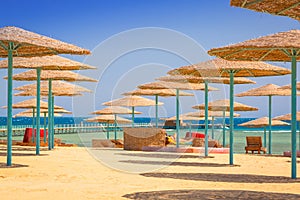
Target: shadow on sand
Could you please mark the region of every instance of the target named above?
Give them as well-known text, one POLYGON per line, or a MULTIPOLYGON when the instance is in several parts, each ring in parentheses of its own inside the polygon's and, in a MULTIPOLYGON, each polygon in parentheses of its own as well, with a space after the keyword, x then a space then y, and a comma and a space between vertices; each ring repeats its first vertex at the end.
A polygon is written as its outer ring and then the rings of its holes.
MULTIPOLYGON (((169 159, 186 158, 205 158, 198 155, 188 155, 172 153, 152 153, 151 151, 151 154, 139 153, 117 153, 117 155, 130 156, 137 157, 154 158, 164 158, 169 159)), ((214 157, 209 157, 212 158, 214 157)))
POLYGON ((165 191, 161 191, 139 192, 125 195, 121 197, 124 197, 130 199, 142 200, 146 199, 151 200, 165 200, 170 199, 174 200, 191 199, 210 200, 215 199, 231 200, 233 199, 237 200, 260 199, 268 200, 271 199, 283 199, 296 200, 300 199, 300 195, 296 194, 279 193, 261 192, 256 191, 238 190, 167 190, 165 191))
MULTIPOLYGON (((209 163, 191 162, 185 162, 161 161, 154 161, 136 160, 122 160, 118 162, 120 162, 136 164, 154 165, 164 165, 181 166, 187 166, 204 167, 232 167, 231 165, 227 164, 209 163)), ((235 166, 239 166, 237 165, 232 165, 235 166)))
POLYGON ((253 175, 249 174, 227 174, 207 173, 145 173, 140 175, 147 177, 168 178, 187 180, 200 181, 224 182, 235 183, 260 183, 258 184, 267 183, 300 183, 300 179, 292 179, 288 177, 278 176, 253 175))
POLYGON ((12 166, 7 166, 7 164, 5 163, 0 163, 0 168, 15 168, 28 167, 28 165, 16 164, 12 164, 12 166))

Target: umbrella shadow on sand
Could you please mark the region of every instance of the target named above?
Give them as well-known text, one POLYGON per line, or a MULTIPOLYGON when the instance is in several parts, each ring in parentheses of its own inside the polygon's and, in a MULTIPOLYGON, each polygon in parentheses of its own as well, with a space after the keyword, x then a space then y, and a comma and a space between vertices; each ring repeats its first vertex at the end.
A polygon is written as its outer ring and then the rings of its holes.
POLYGON ((181 158, 198 158, 201 156, 197 155, 187 155, 173 154, 175 153, 169 154, 157 154, 153 153, 149 154, 131 153, 117 153, 118 155, 129 156, 137 157, 154 158, 168 158, 172 159, 181 158))
MULTIPOLYGON (((120 160, 119 162, 129 163, 136 164, 154 165, 163 165, 180 166, 186 166, 203 167, 229 167, 232 165, 227 164, 209 163, 190 162, 181 162, 163 161, 154 161, 136 160, 120 160)), ((235 165, 233 166, 237 166, 239 165, 235 165)), ((155 177, 155 172, 154 175, 155 177)))
POLYGON ((170 199, 178 200, 185 199, 200 199, 204 200, 219 199, 236 199, 240 200, 245 199, 290 199, 295 200, 300 198, 300 195, 296 194, 288 194, 265 192, 252 191, 242 190, 166 190, 164 191, 136 192, 138 193, 127 194, 123 196, 124 198, 140 200, 144 199, 155 200, 159 199, 163 200, 170 199))
MULTIPOLYGON (((12 156, 48 156, 48 154, 41 154, 37 155, 33 152, 34 153, 12 153, 12 156)), ((7 156, 7 153, 5 152, 0 152, 0 156, 7 156)))
POLYGON ((200 181, 222 182, 233 183, 286 183, 300 183, 300 180, 294 180, 288 177, 280 176, 269 176, 263 175, 241 174, 228 174, 208 173, 145 173, 140 175, 147 177, 168 178, 187 180, 200 181))
MULTIPOLYGON (((12 166, 7 166, 7 164, 5 163, 0 163, 0 169, 3 168, 17 168, 26 167, 30 167, 28 165, 16 164, 12 164, 12 166)), ((4 178, 6 177, 0 176, 0 178, 4 178)))

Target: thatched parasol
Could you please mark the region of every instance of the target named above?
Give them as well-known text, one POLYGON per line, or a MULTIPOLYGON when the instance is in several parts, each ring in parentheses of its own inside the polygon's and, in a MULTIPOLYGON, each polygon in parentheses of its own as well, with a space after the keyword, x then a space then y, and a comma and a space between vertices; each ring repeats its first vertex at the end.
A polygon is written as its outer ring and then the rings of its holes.
MULTIPOLYGON (((90 51, 82 48, 47 37, 15 27, 4 27, 0 29, 0 57, 8 57, 8 68, 7 101, 7 108, 8 106, 7 115, 7 165, 11 167, 12 147, 12 90, 13 86, 12 81, 13 61, 13 57, 27 57, 42 56, 60 54, 90 54, 90 51)), ((36 154, 39 154, 39 134, 37 134, 36 154)), ((39 103, 38 98, 36 103, 39 103)))
MULTIPOLYGON (((208 114, 208 116, 213 117, 221 117, 223 116, 223 112, 221 111, 209 111, 208 114)), ((201 110, 197 112, 193 112, 188 115, 188 116, 197 117, 203 117, 205 116, 205 112, 202 110, 201 110)), ((239 117, 240 115, 241 114, 235 113, 234 112, 234 117, 239 117)), ((229 112, 225 112, 225 116, 227 117, 231 115, 230 114, 229 112)))
MULTIPOLYGON (((230 100, 228 99, 224 99, 222 100, 218 100, 211 102, 209 102, 207 106, 208 110, 217 111, 223 111, 223 144, 224 148, 226 145, 225 141, 226 143, 225 137, 226 139, 225 122, 225 111, 230 111, 230 100)), ((233 105, 234 111, 257 111, 258 109, 254 107, 243 104, 242 103, 234 102, 233 105)), ((194 106, 191 108, 198 109, 205 109, 205 104, 202 104, 194 106)), ((214 129, 212 128, 212 138, 214 138, 214 129)), ((214 123, 214 118, 213 121, 214 123)), ((213 127, 215 126, 211 126, 213 127)))
MULTIPOLYGON (((82 81, 91 82, 97 82, 97 80, 86 76, 81 75, 71 71, 50 70, 42 70, 40 76, 41 80, 50 80, 48 79, 55 80, 62 80, 70 82, 82 81)), ((28 71, 13 75, 13 80, 22 81, 32 81, 37 80, 37 75, 36 70, 28 70, 28 71)), ((4 77, 5 79, 8 77, 4 77)))
MULTIPOLYGON (((15 109, 21 109, 32 108, 36 108, 36 98, 32 98, 34 99, 29 99, 24 101, 13 104, 12 107, 15 109)), ((48 107, 48 103, 41 100, 40 103, 40 108, 43 109, 47 109, 48 107)), ((54 109, 63 109, 63 107, 58 106, 54 106, 54 109)))
MULTIPOLYGON (((117 114, 132 114, 132 110, 129 109, 124 107, 118 106, 112 106, 99 110, 92 112, 92 114, 105 115, 109 115, 113 114, 115 116, 114 129, 114 136, 116 141, 117 139, 117 114)), ((142 114, 141 112, 135 111, 134 110, 134 114, 142 114)), ((109 139, 109 133, 107 130, 107 139, 109 139)))
MULTIPOLYGON (((92 91, 84 87, 73 84, 68 83, 68 82, 56 80, 57 81, 52 81, 52 91, 66 90, 76 92, 92 92, 92 91)), ((36 84, 28 84, 26 85, 20 86, 16 88, 13 89, 15 90, 25 91, 32 90, 36 90, 36 84)), ((43 92, 48 92, 49 90, 49 85, 47 81, 42 81, 40 87, 40 91, 43 92)))
MULTIPOLYGON (((118 106, 109 106, 111 107, 107 107, 103 109, 92 112, 91 114, 105 115, 108 114, 132 114, 132 110, 129 109, 124 107, 118 106)), ((142 114, 141 112, 135 111, 134 110, 134 114, 142 114)))
MULTIPOLYGON (((123 95, 128 96, 126 95, 131 95, 148 96, 155 96, 156 105, 155 105, 156 127, 158 127, 158 106, 157 104, 158 100, 158 96, 166 97, 175 96, 176 96, 176 90, 174 89, 138 89, 136 90, 124 93, 123 95)), ((193 94, 181 91, 179 91, 179 96, 193 96, 193 94)))
POLYGON ((134 96, 128 96, 118 99, 103 103, 102 105, 109 106, 119 106, 132 107, 132 125, 134 128, 134 111, 135 107, 153 106, 156 105, 162 105, 164 104, 160 102, 156 102, 150 99, 145 98, 138 96, 134 96))
MULTIPOLYGON (((280 87, 279 89, 291 89, 291 84, 287 85, 285 85, 280 87)), ((297 90, 300 90, 300 82, 297 82, 296 85, 297 90)))
MULTIPOLYGON (((230 79, 227 77, 199 77, 191 75, 168 75, 170 76, 165 76, 157 78, 157 80, 162 81, 171 82, 190 83, 203 83, 206 81, 209 83, 215 83, 226 84, 230 84, 230 79)), ((242 77, 238 77, 234 79, 234 84, 255 84, 256 82, 246 78, 242 77)))
MULTIPOLYGON (((113 115, 99 115, 101 116, 97 116, 92 118, 85 119, 85 121, 92 122, 98 122, 111 123, 111 124, 115 122, 115 116, 113 115)), ((124 123, 131 123, 131 120, 130 120, 117 116, 116 120, 118 124, 119 123, 121 124, 124 123)))
POLYGON ((175 82, 159 81, 155 81, 157 82, 148 83, 137 86, 141 89, 176 89, 176 114, 177 118, 176 123, 176 146, 178 149, 179 145, 179 119, 179 90, 205 90, 206 92, 209 90, 218 90, 215 88, 211 87, 207 87, 207 85, 206 84, 186 83, 175 82))
MULTIPOLYGON (((53 91, 52 92, 52 96, 82 96, 82 93, 74 91, 60 90, 55 90, 53 91)), ((24 91, 14 94, 14 96, 37 96, 37 91, 35 90, 26 90, 28 91, 24 91)), ((48 91, 42 91, 41 93, 40 91, 40 96, 45 96, 45 97, 49 95, 48 91)))
POLYGON ((271 129, 272 125, 271 123, 272 117, 272 96, 290 96, 291 94, 291 90, 289 89, 280 89, 280 86, 273 84, 269 84, 256 88, 254 88, 236 95, 237 97, 252 96, 268 96, 269 100, 269 124, 269 140, 268 153, 271 154, 272 154, 272 133, 271 129))
MULTIPOLYGON (((229 99, 225 99, 221 100, 218 100, 211 102, 208 103, 208 109, 214 111, 229 111, 230 109, 230 103, 229 99)), ((234 111, 256 111, 259 109, 251 106, 236 102, 234 102, 234 111)), ((191 108, 198 109, 204 109, 205 107, 204 103, 199 105, 194 106, 191 108)))
MULTIPOLYGON (((91 69, 95 69, 97 68, 86 64, 75 61, 59 56, 55 55, 50 55, 52 56, 33 57, 29 58, 20 57, 14 58, 13 65, 14 68, 24 68, 29 69, 42 68, 42 70, 82 70, 91 69)), ((0 69, 3 68, 7 68, 7 60, 4 60, 0 61, 0 69)))
MULTIPOLYGON (((37 83, 41 80, 47 80, 49 81, 48 85, 48 93, 49 112, 52 108, 50 104, 53 104, 52 100, 53 100, 52 96, 67 96, 82 95, 78 92, 72 93, 58 91, 52 92, 52 80, 63 80, 71 82, 80 81, 98 82, 97 81, 97 80, 69 71, 53 70, 45 70, 41 71, 35 70, 30 70, 25 72, 14 75, 13 78, 14 80, 23 81, 30 81, 37 80, 37 83)), ((49 139, 48 145, 49 143, 49 149, 50 149, 54 148, 54 144, 52 140, 54 140, 54 119, 51 115, 51 111, 49 117, 49 129, 49 130, 51 137, 47 138, 49 139)), ((41 84, 37 84, 36 96, 37 96, 38 99, 42 94, 43 97, 46 93, 44 92, 40 93, 39 89, 41 84)), ((31 93, 27 94, 23 93, 22 95, 35 95, 31 93)), ((49 62, 49 67, 53 66, 49 62)), ((36 62, 32 62, 32 64, 37 64, 36 62)), ((31 63, 30 59, 27 61, 31 63)), ((43 61, 41 64, 45 64, 43 61)), ((63 62, 61 65, 64 66, 63 62)), ((38 124, 39 120, 37 120, 38 124)))
MULTIPOLYGON (((238 125, 239 126, 243 126, 247 127, 258 128, 263 127, 264 129, 264 147, 268 146, 267 145, 266 139, 267 141, 266 134, 266 127, 269 126, 269 121, 270 121, 268 117, 264 117, 262 118, 261 118, 249 121, 238 125)), ((272 126, 282 126, 289 125, 288 123, 278 120, 271 119, 271 122, 272 126)))
MULTIPOLYGON (((288 114, 287 114, 279 116, 272 118, 275 120, 291 120, 291 113, 290 113, 288 114)), ((300 112, 299 110, 296 114, 296 116, 297 118, 296 117, 297 121, 300 121, 300 112)))
POLYGON ((223 47, 219 48, 215 48, 208 51, 208 54, 224 58, 228 60, 252 60, 265 61, 291 61, 291 72, 292 70, 291 83, 292 88, 291 109, 292 116, 291 125, 292 135, 291 139, 292 147, 292 154, 291 159, 292 171, 291 176, 294 180, 296 177, 297 154, 296 131, 297 125, 296 118, 297 106, 296 87, 297 77, 296 70, 297 60, 300 60, 300 30, 290 30, 292 31, 282 32, 262 37, 223 47))
MULTIPOLYGON (((271 65, 263 62, 243 61, 244 62, 238 61, 229 61, 218 58, 204 62, 188 66, 181 67, 170 71, 169 74, 174 75, 182 74, 183 75, 191 75, 204 77, 219 76, 226 77, 230 77, 230 102, 231 108, 233 108, 234 96, 234 86, 233 88, 234 81, 234 77, 249 77, 253 76, 257 77, 262 76, 275 76, 288 74, 291 72, 284 68, 271 65)), ((230 165, 233 165, 233 117, 231 114, 230 119, 230 156, 229 161, 230 165)), ((233 113, 233 109, 231 109, 230 112, 233 113)))
MULTIPOLYGON (((13 116, 14 118, 19 117, 35 117, 32 111, 30 112, 20 112, 16 114, 13 116)), ((63 114, 55 113, 54 112, 54 116, 57 117, 61 117, 62 115, 63 114)), ((44 112, 39 113, 41 114, 45 114, 45 117, 49 116, 48 115, 47 111, 46 113, 44 112)))
POLYGON ((270 14, 282 16, 287 16, 293 18, 297 20, 300 20, 300 4, 299 0, 275 0, 277 1, 271 0, 231 0, 230 4, 232 5, 230 6, 240 7, 260 12, 268 13, 270 14))

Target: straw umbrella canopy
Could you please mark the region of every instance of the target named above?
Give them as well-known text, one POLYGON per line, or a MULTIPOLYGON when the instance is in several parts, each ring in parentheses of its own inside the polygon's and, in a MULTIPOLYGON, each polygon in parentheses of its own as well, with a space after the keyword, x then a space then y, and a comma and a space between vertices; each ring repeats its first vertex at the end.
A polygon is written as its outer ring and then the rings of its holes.
MULTIPOLYGON (((30 108, 34 108, 38 107, 36 105, 36 98, 31 98, 33 99, 24 100, 24 101, 13 104, 12 107, 15 109, 23 109, 30 108)), ((47 109, 48 107, 48 103, 44 101, 41 100, 40 103, 40 108, 43 109, 47 109)), ((57 106, 55 104, 54 109, 63 109, 63 107, 57 106)))
MULTIPOLYGON (((74 91, 59 90, 57 90, 52 91, 52 96, 82 96, 82 93, 81 93, 74 91)), ((35 90, 26 90, 28 91, 24 91, 14 94, 14 96, 37 96, 37 91, 35 90)), ((48 91, 42 91, 41 93, 40 91, 40 96, 47 96, 49 95, 48 91)))
MULTIPOLYGON (((56 81, 52 81, 52 91, 59 90, 65 90, 79 92, 92 92, 92 91, 84 87, 73 84, 71 84, 67 82, 63 81, 55 80, 56 81)), ((21 86, 14 88, 14 90, 25 91, 32 90, 36 90, 36 85, 35 83, 33 84, 29 84, 21 86)), ((49 91, 49 87, 48 82, 44 81, 42 81, 40 87, 40 92, 49 91)))
MULTIPOLYGON (((32 111, 30 112, 20 112, 16 114, 13 116, 14 118, 19 117, 33 117, 33 112, 32 111)), ((54 112, 54 116, 57 117, 61 117, 62 115, 63 114, 55 113, 54 112)), ((47 111, 45 114, 45 112, 41 112, 41 114, 44 113, 47 118, 48 114, 47 111)))
MULTIPOLYGON (((282 115, 272 118, 275 120, 291 120, 291 113, 283 115, 282 115)), ((297 121, 300 121, 300 112, 299 110, 296 114, 296 117, 297 121)))
MULTIPOLYGON (((291 84, 287 85, 285 85, 280 87, 279 89, 291 89, 291 84)), ((300 90, 300 82, 297 82, 296 85, 297 90, 300 90)))
POLYGON ((300 30, 292 30, 285 32, 281 32, 274 34, 265 36, 235 44, 219 48, 214 48, 208 51, 208 54, 224 58, 228 60, 243 60, 276 61, 291 61, 291 67, 292 71, 291 82, 292 90, 291 107, 292 119, 291 123, 292 135, 291 139, 292 141, 292 154, 291 159, 292 171, 291 176, 294 180, 296 177, 297 156, 296 129, 296 114, 297 108, 296 103, 297 99, 296 95, 296 91, 297 73, 296 75, 297 60, 300 60, 300 30))
MULTIPOLYGON (((213 117, 221 117, 223 116, 223 112, 219 111, 209 111, 208 114, 208 116, 213 117)), ((205 112, 202 110, 201 110, 197 112, 193 112, 188 115, 188 116, 197 117, 203 117, 205 116, 205 112)), ((226 117, 229 117, 230 115, 230 113, 226 111, 225 114, 226 117)), ((239 117, 240 115, 241 114, 235 113, 234 112, 234 117, 239 117)))
MULTIPOLYGON (((0 57, 7 57, 8 74, 7 95, 7 122, 7 166, 11 166, 12 162, 12 106, 12 92, 13 84, 12 80, 13 62, 13 57, 27 57, 42 56, 60 54, 77 54, 79 55, 90 54, 90 51, 67 43, 44 36, 19 28, 10 26, 11 27, 6 27, 0 28, 0 57)), ((38 139, 36 151, 36 154, 39 154, 39 141, 38 139)))
MULTIPOLYGON (((239 61, 229 61, 218 58, 204 62, 188 66, 184 66, 167 72, 171 75, 176 75, 180 74, 185 75, 191 75, 203 77, 219 76, 224 77, 230 77, 230 107, 233 108, 229 111, 233 114, 234 91, 234 77, 248 77, 273 76, 277 76, 281 75, 290 74, 290 70, 280 67, 275 66, 267 63, 262 62, 244 61, 243 62, 239 61)), ((233 165, 233 115, 230 115, 230 152, 229 161, 230 165, 233 165)))
POLYGON ((291 90, 289 89, 280 89, 280 86, 273 84, 269 84, 256 88, 254 88, 236 95, 237 97, 252 96, 268 96, 269 101, 268 105, 269 109, 269 133, 269 140, 268 153, 271 154, 272 154, 272 133, 271 129, 272 125, 271 123, 272 117, 272 96, 290 96, 291 94, 291 90))
MULTIPOLYGON (((126 96, 131 95, 148 96, 155 96, 156 106, 155 110, 156 122, 156 127, 158 127, 158 106, 157 104, 158 100, 158 96, 166 97, 175 96, 176 96, 176 90, 174 89, 138 89, 136 90, 124 93, 122 94, 126 96)), ((193 94, 181 91, 179 91, 179 96, 193 96, 193 94)))
MULTIPOLYGON (((166 76, 158 78, 158 80, 164 81, 179 82, 200 83, 204 83, 206 86, 209 83, 230 84, 230 80, 228 77, 212 77, 214 73, 217 76, 218 76, 218 71, 215 69, 211 69, 208 77, 206 77, 203 73, 202 76, 182 75, 173 75, 171 72, 172 76, 166 76)), ((238 77, 234 79, 234 84, 254 84, 257 83, 249 79, 242 77, 238 77)), ((205 122, 205 134, 208 135, 208 119, 206 119, 205 122)), ((205 97, 204 102, 206 106, 208 103, 208 93, 205 89, 205 97)), ((205 156, 208 156, 208 139, 206 139, 205 142, 206 149, 205 154, 205 156)), ((225 137, 225 117, 223 117, 223 140, 225 137)), ((208 112, 208 107, 204 107, 205 111, 208 112)), ((223 143, 223 146, 225 146, 225 143, 223 143)), ((213 131, 215 129, 212 129, 212 133, 213 131)), ((225 141, 224 139, 223 142, 225 141)))
MULTIPOLYGON (((28 71, 13 75, 13 80, 24 81, 44 80, 48 80, 49 81, 48 92, 48 98, 49 110, 50 116, 48 117, 52 120, 49 120, 49 131, 52 137, 53 140, 54 138, 54 119, 51 115, 51 108, 52 110, 51 104, 53 104, 52 100, 53 100, 52 96, 61 96, 64 94, 58 95, 59 91, 58 93, 56 90, 55 95, 52 91, 52 80, 62 80, 70 82, 81 81, 97 82, 97 80, 69 71, 53 70, 44 70, 39 73, 38 71, 34 70, 30 70, 28 71)), ((45 95, 45 92, 39 92, 40 84, 37 84, 37 88, 36 93, 37 98, 45 95)), ((55 148, 54 147, 54 143, 55 142, 51 141, 51 137, 49 137, 49 149, 55 148)), ((65 93, 67 97, 68 96, 74 96, 75 93, 69 93, 65 91, 62 93, 65 93)), ((30 63, 37 65, 37 63, 30 60, 30 59, 26 60, 30 63)), ((52 67, 51 63, 49 63, 48 66, 45 63, 44 67, 52 67)), ((70 66, 70 69, 74 69, 73 66, 70 66)), ((64 63, 61 63, 62 66, 65 66, 64 63)), ((77 92, 76 95, 82 95, 77 92)), ((39 119, 38 121, 37 119, 37 127, 38 125, 39 119)), ((27 94, 28 95, 32 96, 31 95, 31 93, 27 94)), ((41 62, 42 65, 45 62, 41 62)), ((25 95, 25 93, 22 94, 25 95)))
MULTIPOLYGON (((109 124, 115 123, 115 116, 113 115, 101 115, 91 118, 85 119, 85 121, 92 122, 98 122, 111 123, 109 124)), ((130 120, 117 116, 116 120, 118 124, 119 122, 120 124, 125 123, 123 124, 127 123, 131 123, 131 120, 130 120)))
POLYGON ((177 118, 176 123, 176 146, 178 149, 179 145, 179 137, 180 139, 179 132, 179 107, 179 90, 206 90, 204 91, 213 90, 217 90, 217 89, 212 87, 208 87, 207 84, 186 83, 175 82, 159 81, 157 81, 155 82, 143 84, 138 86, 138 88, 143 89, 176 89, 176 114, 177 118))
POLYGON ((299 0, 276 0, 278 1, 270 0, 231 0, 230 4, 232 6, 244 8, 260 12, 268 13, 273 15, 286 16, 293 18, 297 20, 300 20, 300 4, 299 0))
MULTIPOLYGON (((238 126, 242 126, 254 128, 258 128, 263 127, 264 129, 264 147, 268 146, 267 145, 266 138, 266 127, 269 126, 269 121, 270 121, 268 117, 264 117, 262 118, 261 118, 249 121, 238 125, 238 126)), ((277 120, 271 119, 271 122, 272 126, 283 126, 288 125, 290 124, 279 120, 277 120)))
MULTIPOLYGON (((132 110, 129 109, 124 107, 118 106, 112 106, 99 110, 92 112, 92 114, 105 115, 109 115, 113 114, 115 118, 114 126, 114 135, 116 141, 117 139, 117 128, 116 130, 117 122, 117 114, 132 114, 132 110)), ((142 114, 141 112, 135 111, 134 110, 134 114, 142 114)), ((109 139, 109 134, 107 131, 107 139, 109 139)))
MULTIPOLYGON (((224 99, 222 100, 218 100, 211 102, 209 102, 207 106, 208 110, 217 111, 223 111, 224 114, 225 115, 225 111, 230 111, 230 100, 228 99, 224 99)), ((233 106, 234 111, 256 111, 259 109, 251 106, 236 102, 235 103, 234 101, 233 106)), ((225 146, 226 145, 225 140, 226 137, 225 132, 225 117, 224 115, 223 117, 223 146, 225 146)), ((191 108, 198 109, 205 109, 205 104, 202 104, 194 106, 191 108)), ((212 135, 214 135, 214 131, 213 133, 212 131, 212 135)), ((213 129, 211 130, 213 131, 213 129)), ((214 120, 213 121, 214 123, 214 120)))
POLYGON ((163 105, 163 103, 161 102, 156 103, 156 102, 150 99, 145 98, 138 96, 134 96, 128 96, 103 103, 102 105, 109 106, 120 106, 131 107, 132 109, 132 125, 134 128, 134 117, 135 107, 136 107, 155 106, 156 104, 159 105, 163 105))

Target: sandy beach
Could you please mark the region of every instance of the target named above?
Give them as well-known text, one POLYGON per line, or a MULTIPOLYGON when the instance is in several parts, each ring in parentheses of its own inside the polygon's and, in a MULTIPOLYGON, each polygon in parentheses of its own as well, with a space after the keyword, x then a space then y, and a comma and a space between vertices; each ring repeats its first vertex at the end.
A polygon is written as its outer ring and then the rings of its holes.
MULTIPOLYGON (((294 180, 290 179, 290 158, 278 156, 235 154, 235 166, 228 166, 228 154, 211 154, 209 158, 203 158, 196 154, 179 154, 173 153, 126 151, 119 149, 94 149, 90 151, 81 147, 58 147, 51 151, 43 148, 40 156, 36 156, 34 148, 13 146, 13 167, 6 167, 6 146, 0 146, 0 169, 1 199, 122 199, 263 199, 300 199, 300 179, 294 180), (125 172, 127 168, 136 169, 142 169, 137 173, 125 172), (114 163, 119 163, 123 171, 118 170, 114 163)), ((300 173, 299 167, 297 173, 300 173)))

